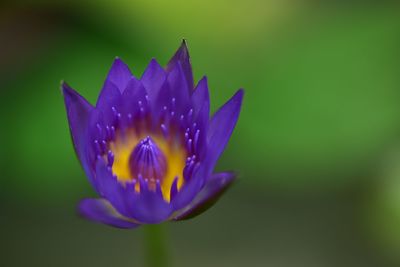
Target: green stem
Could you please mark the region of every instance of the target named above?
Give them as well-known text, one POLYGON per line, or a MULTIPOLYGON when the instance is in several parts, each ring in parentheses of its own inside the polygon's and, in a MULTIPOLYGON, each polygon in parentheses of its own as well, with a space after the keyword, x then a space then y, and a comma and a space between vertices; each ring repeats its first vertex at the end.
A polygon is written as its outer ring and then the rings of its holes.
POLYGON ((168 259, 167 241, 166 238, 167 234, 166 233, 166 227, 163 223, 163 225, 146 225, 144 231, 145 255, 145 259, 146 267, 166 267, 170 266, 168 259))

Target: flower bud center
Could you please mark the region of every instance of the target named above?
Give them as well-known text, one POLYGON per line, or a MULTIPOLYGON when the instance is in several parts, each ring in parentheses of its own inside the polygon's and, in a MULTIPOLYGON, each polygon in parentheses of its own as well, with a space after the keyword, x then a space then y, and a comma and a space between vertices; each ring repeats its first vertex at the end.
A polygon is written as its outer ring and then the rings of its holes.
POLYGON ((149 179, 162 180, 166 173, 167 169, 167 162, 165 157, 163 153, 154 141, 148 136, 139 142, 133 150, 130 156, 129 160, 129 164, 132 177, 136 178, 140 176, 149 179))

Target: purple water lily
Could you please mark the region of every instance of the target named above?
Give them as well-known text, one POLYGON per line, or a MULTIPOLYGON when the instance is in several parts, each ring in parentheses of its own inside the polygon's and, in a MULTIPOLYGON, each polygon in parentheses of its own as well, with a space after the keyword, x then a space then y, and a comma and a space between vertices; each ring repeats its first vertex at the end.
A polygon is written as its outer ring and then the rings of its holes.
POLYGON ((186 43, 185 40, 164 69, 153 58, 140 79, 135 78, 127 66, 117 57, 110 70, 96 104, 94 107, 63 81, 62 86, 69 124, 75 150, 89 181, 100 197, 96 199, 89 198, 81 201, 79 205, 79 213, 87 219, 122 228, 133 228, 143 224, 154 224, 169 220, 182 220, 196 216, 211 206, 234 180, 234 174, 229 172, 212 174, 212 172, 231 135, 239 116, 244 90, 240 90, 209 119, 209 95, 206 77, 202 78, 195 87, 186 43))

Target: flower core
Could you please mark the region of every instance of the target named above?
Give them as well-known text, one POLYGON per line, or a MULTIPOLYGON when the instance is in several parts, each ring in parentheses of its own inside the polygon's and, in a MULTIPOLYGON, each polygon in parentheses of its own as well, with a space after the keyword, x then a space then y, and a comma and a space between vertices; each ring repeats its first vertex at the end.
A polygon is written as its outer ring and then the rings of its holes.
POLYGON ((162 152, 158 147, 156 143, 152 140, 150 136, 148 136, 140 141, 136 146, 132 152, 130 156, 129 161, 130 169, 132 177, 137 177, 142 176, 147 178, 151 180, 162 180, 165 174, 167 169, 167 165, 166 160, 162 152))
POLYGON ((165 201, 170 201, 171 188, 176 180, 176 186, 179 191, 184 183, 183 171, 186 164, 187 153, 185 147, 181 145, 179 138, 167 138, 158 134, 149 135, 143 134, 139 134, 133 129, 127 131, 125 134, 121 133, 117 134, 115 140, 109 143, 108 161, 113 173, 119 181, 124 183, 129 182, 135 183, 135 191, 140 193, 140 179, 144 179, 150 190, 155 191, 159 183, 165 201))

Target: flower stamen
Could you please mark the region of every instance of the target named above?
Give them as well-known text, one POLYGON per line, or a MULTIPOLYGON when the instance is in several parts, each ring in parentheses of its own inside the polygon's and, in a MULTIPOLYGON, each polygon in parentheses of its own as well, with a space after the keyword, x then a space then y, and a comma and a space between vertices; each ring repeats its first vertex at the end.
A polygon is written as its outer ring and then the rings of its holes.
POLYGON ((157 145, 151 138, 149 135, 137 144, 130 157, 129 161, 130 169, 132 177, 138 177, 139 174, 147 179, 151 179, 162 180, 167 170, 167 163, 165 157, 162 152, 157 145))

